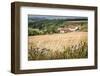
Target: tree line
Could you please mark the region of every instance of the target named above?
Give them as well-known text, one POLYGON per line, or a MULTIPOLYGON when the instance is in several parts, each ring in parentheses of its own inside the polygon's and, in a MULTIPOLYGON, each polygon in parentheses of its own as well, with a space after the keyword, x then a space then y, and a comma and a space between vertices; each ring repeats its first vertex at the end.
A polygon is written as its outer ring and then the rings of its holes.
MULTIPOLYGON (((51 19, 53 20, 47 19, 43 19, 45 20, 38 20, 28 21, 28 34, 29 36, 40 35, 48 34, 59 33, 57 29, 60 27, 68 27, 67 22, 65 19, 51 19)), ((81 24, 81 28, 80 31, 87 31, 87 22, 81 24)), ((74 26, 74 25, 73 24, 73 26, 74 26)))

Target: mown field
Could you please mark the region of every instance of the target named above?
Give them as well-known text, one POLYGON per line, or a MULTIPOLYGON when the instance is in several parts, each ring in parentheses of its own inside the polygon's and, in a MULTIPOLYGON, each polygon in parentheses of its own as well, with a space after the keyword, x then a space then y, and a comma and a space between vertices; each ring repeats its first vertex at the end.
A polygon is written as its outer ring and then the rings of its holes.
POLYGON ((88 47, 87 36, 88 36, 87 32, 68 32, 70 33, 56 34, 50 34, 52 35, 48 34, 44 35, 28 36, 28 60, 46 60, 61 59, 72 59, 83 58, 87 58, 88 56, 88 47))

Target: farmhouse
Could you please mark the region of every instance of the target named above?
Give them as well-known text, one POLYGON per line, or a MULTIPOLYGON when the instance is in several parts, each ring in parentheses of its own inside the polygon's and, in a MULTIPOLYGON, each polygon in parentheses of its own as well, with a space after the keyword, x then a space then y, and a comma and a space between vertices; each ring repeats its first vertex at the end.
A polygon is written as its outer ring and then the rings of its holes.
POLYGON ((56 29, 61 33, 64 33, 77 31, 79 30, 79 27, 74 27, 76 28, 60 28, 56 29))
POLYGON ((61 27, 57 29, 58 32, 63 33, 72 32, 79 31, 80 30, 80 26, 81 26, 86 23, 87 23, 87 19, 69 19, 68 21, 67 19, 66 25, 65 23, 64 27, 61 27), (67 27, 66 28, 66 26, 67 26, 67 27))

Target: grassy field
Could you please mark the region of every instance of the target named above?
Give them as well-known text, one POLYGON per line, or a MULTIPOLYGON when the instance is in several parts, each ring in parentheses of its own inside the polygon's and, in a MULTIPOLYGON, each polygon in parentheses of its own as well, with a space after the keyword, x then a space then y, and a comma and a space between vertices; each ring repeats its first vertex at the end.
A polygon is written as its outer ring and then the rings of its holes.
POLYGON ((87 32, 72 32, 68 33, 58 34, 45 35, 29 36, 28 39, 28 60, 45 60, 60 59, 70 59, 83 58, 87 58, 88 56, 88 47, 87 36, 88 36, 87 32))

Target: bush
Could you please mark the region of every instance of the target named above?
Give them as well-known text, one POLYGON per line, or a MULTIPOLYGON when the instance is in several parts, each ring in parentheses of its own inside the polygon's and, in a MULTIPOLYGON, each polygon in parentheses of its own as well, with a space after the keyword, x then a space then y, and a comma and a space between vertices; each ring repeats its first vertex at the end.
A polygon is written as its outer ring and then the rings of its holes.
POLYGON ((32 36, 36 35, 40 35, 44 33, 38 29, 36 29, 28 28, 28 35, 30 36, 34 35, 32 36))

